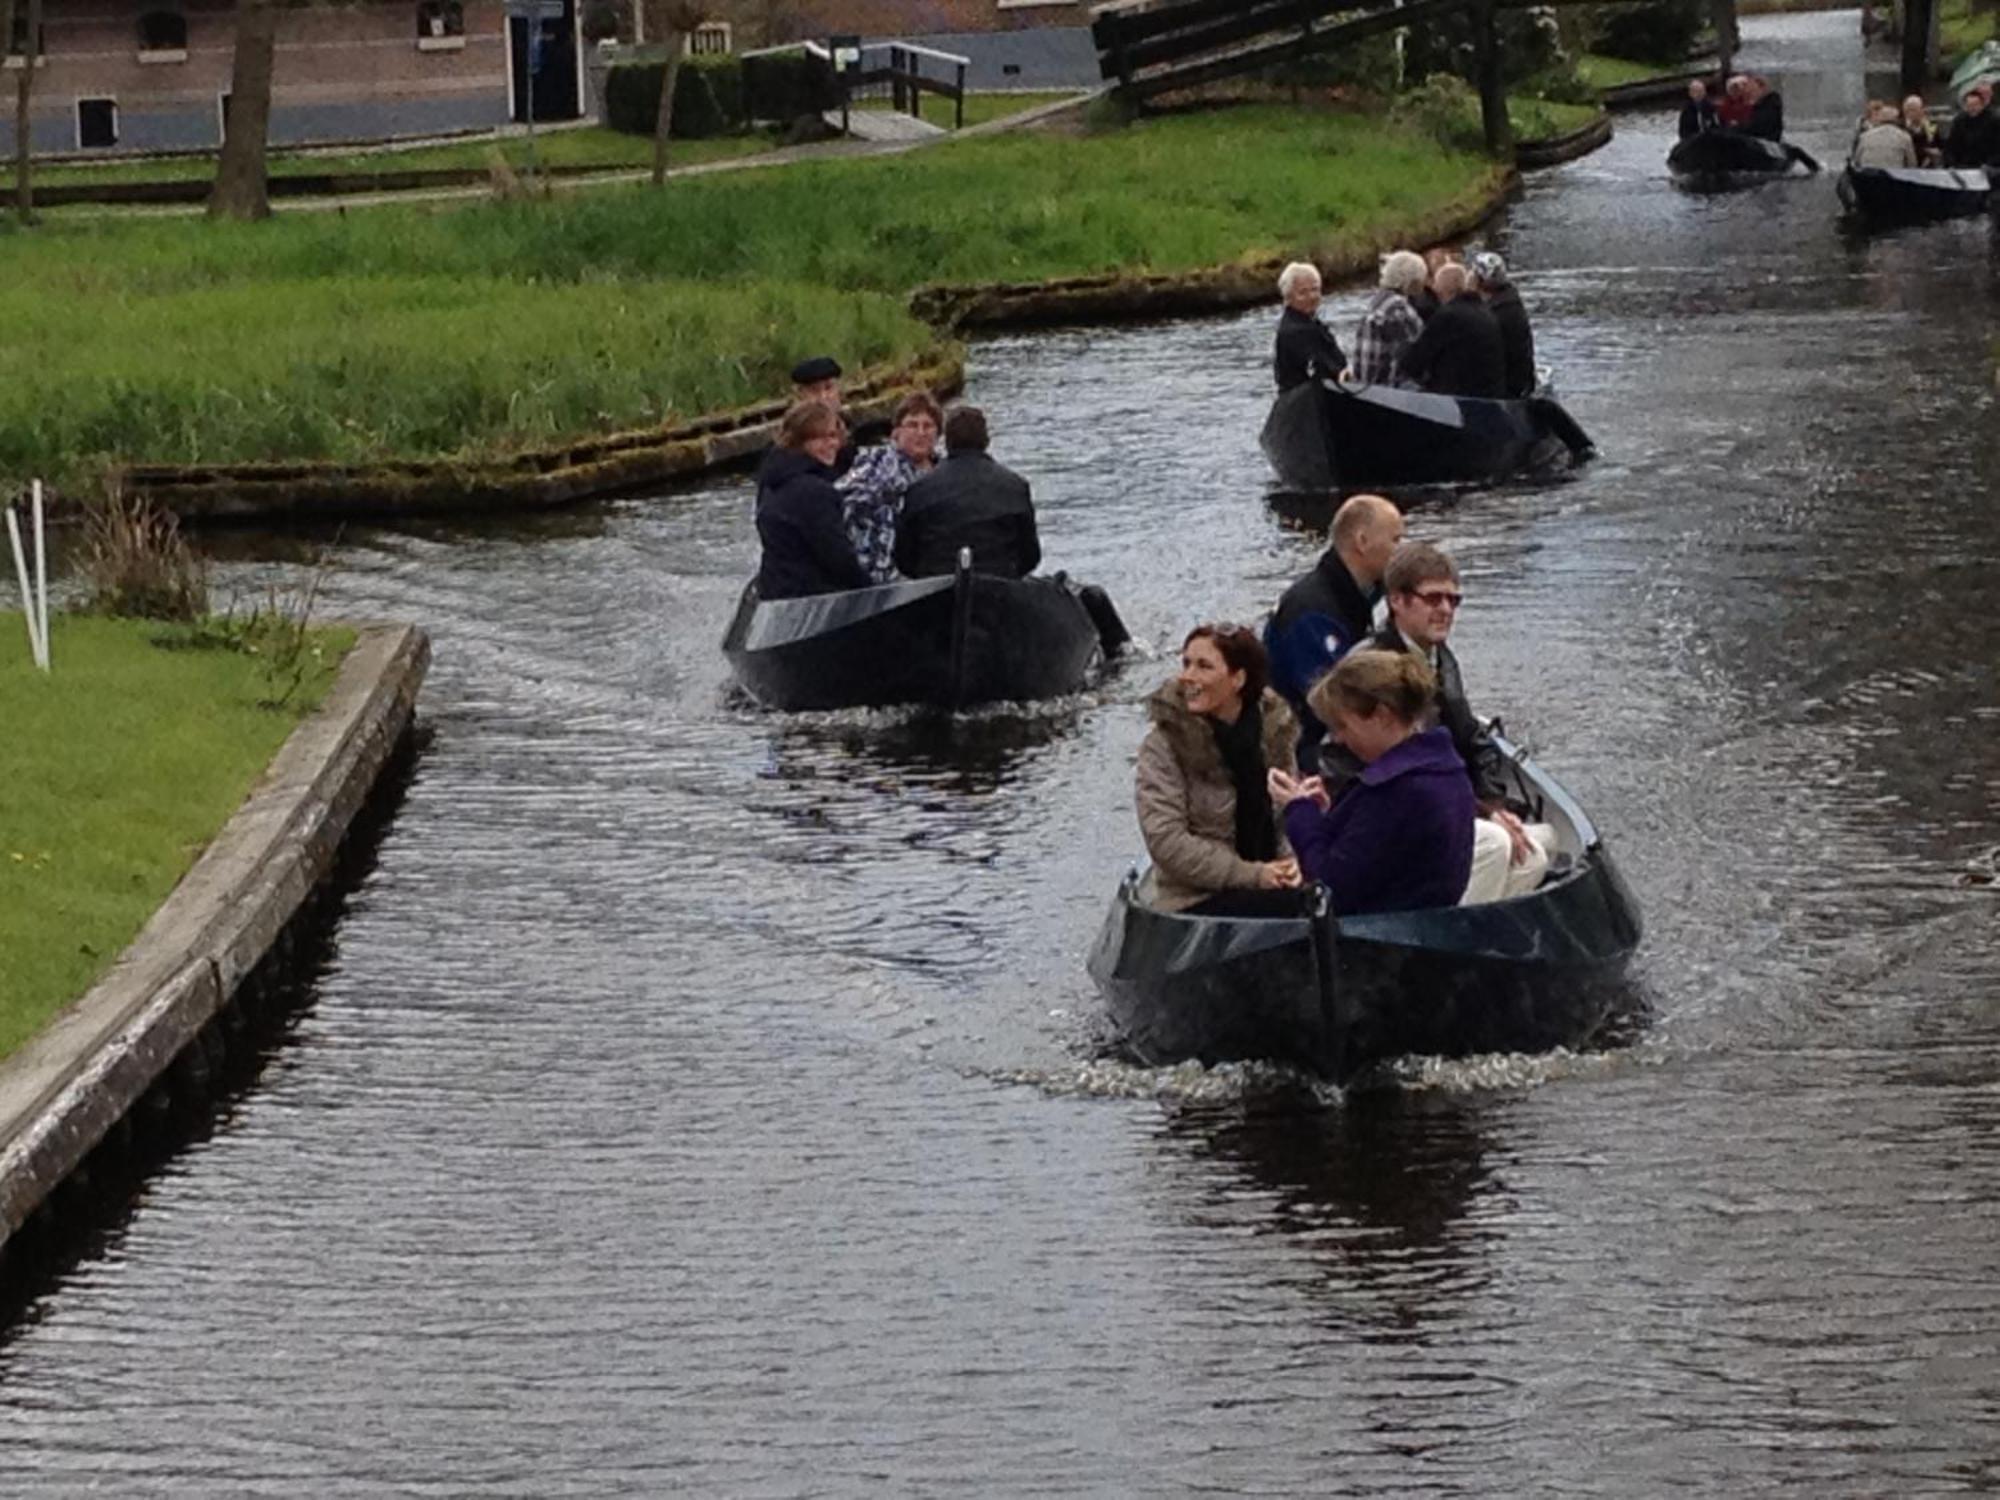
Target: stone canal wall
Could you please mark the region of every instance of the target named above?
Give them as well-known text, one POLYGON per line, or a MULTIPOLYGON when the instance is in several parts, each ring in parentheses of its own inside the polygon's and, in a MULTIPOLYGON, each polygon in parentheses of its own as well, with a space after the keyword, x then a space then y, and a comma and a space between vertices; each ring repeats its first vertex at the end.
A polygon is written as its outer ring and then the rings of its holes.
POLYGON ((107 1139, 143 1130, 166 1110, 136 1110, 146 1100, 165 1105, 180 1061, 199 1054, 205 1039, 332 870, 343 842, 412 722, 415 699, 430 660, 427 635, 411 626, 364 626, 322 705, 292 733, 250 795, 111 969, 80 999, 0 1066, 0 1250, 107 1139))

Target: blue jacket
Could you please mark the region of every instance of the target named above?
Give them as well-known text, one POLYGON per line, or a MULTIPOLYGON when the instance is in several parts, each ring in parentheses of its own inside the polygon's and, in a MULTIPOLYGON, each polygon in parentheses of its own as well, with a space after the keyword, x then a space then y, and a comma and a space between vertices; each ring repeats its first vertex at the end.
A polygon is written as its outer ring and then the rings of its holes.
POLYGON ((1317 767, 1317 751, 1325 731, 1306 703, 1307 690, 1351 649, 1371 635, 1376 594, 1362 592, 1333 548, 1326 550, 1312 571, 1288 587, 1262 633, 1269 662, 1271 686, 1288 701, 1300 723, 1299 764, 1309 774, 1317 767))
POLYGON ((771 600, 866 588, 875 583, 856 556, 843 521, 843 501, 833 482, 833 472, 799 450, 777 449, 768 457, 760 471, 760 486, 756 504, 756 525, 762 549, 757 582, 760 599, 771 600))
POLYGON ((1284 826, 1305 878, 1325 886, 1339 915, 1455 906, 1463 896, 1470 875, 1477 810, 1466 768, 1445 728, 1437 726, 1411 737, 1368 766, 1327 813, 1303 798, 1285 809, 1284 826))

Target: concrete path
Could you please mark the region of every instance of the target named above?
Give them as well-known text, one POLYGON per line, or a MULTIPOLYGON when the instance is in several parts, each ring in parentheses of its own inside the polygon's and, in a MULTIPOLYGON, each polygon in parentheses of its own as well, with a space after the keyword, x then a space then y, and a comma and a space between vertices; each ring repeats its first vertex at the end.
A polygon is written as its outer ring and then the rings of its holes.
MULTIPOLYGON (((854 140, 872 142, 921 142, 947 134, 944 128, 919 118, 895 110, 849 110, 847 132, 854 140)), ((829 126, 838 129, 841 124, 841 111, 828 110, 823 117, 829 126)))

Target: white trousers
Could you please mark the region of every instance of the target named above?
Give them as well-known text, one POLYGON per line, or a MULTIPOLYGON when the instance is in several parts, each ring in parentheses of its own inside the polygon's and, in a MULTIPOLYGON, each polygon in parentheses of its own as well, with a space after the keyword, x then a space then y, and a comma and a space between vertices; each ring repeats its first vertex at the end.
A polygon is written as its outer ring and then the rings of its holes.
POLYGON ((1555 847, 1555 831, 1550 825, 1538 823, 1524 825, 1532 846, 1530 856, 1520 865, 1510 863, 1512 842, 1506 830, 1497 823, 1482 817, 1475 820, 1475 838, 1471 872, 1461 904, 1479 904, 1510 898, 1534 890, 1545 876, 1555 847))

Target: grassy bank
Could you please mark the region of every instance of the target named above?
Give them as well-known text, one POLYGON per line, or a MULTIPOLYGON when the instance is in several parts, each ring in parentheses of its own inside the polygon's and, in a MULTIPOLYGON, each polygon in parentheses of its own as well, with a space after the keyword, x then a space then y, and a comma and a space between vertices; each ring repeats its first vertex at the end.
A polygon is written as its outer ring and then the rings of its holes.
POLYGON ((1584 54, 1576 59, 1576 72, 1589 85, 1600 90, 1645 81, 1685 70, 1686 64, 1679 67, 1669 64, 1640 62, 1599 54, 1584 54))
POLYGON ((1975 9, 1970 0, 1942 0, 1939 19, 1940 43, 1940 58, 1947 71, 1955 69, 1965 55, 2000 35, 2000 11, 1985 6, 1975 9))
POLYGON ((1517 141, 1544 140, 1579 130, 1599 117, 1601 111, 1598 105, 1582 105, 1518 96, 1509 96, 1508 111, 1511 128, 1517 141))
POLYGON ((1368 117, 1262 106, 1152 120, 1097 136, 1026 134, 969 140, 902 157, 827 161, 682 181, 663 194, 639 187, 451 209, 386 208, 342 216, 295 214, 253 227, 127 219, 66 222, 0 238, 0 469, 86 482, 111 459, 186 463, 288 458, 367 459, 506 451, 558 436, 623 429, 775 395, 799 352, 827 347, 855 365, 908 355, 933 337, 904 311, 907 294, 920 284, 1026 280, 1120 270, 1173 271, 1300 251, 1340 238, 1382 233, 1474 188, 1488 165, 1368 117))
POLYGON ((271 691, 259 658, 228 649, 164 650, 150 642, 167 627, 59 615, 51 619, 53 677, 30 667, 22 617, 0 613, 0 753, 0 990, 0 1057, 13 1050, 92 982, 139 930, 242 800, 305 710, 320 700, 352 638, 347 632, 320 633, 320 664, 291 703, 281 710, 258 706, 271 691))

